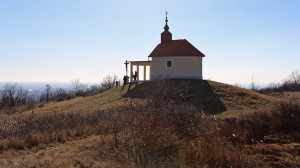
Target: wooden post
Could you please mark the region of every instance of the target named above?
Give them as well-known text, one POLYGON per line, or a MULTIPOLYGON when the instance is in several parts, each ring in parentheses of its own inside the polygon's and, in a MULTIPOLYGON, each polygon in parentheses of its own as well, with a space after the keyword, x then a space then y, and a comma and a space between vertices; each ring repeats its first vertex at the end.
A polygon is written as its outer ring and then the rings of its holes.
POLYGON ((137 81, 139 81, 139 64, 137 64, 137 81))
POLYGON ((150 66, 149 71, 150 69, 149 74, 149 80, 151 80, 151 65, 150 64, 149 68, 150 66))
POLYGON ((144 81, 146 81, 146 65, 144 65, 144 81))
POLYGON ((131 62, 130 65, 130 82, 134 81, 132 80, 133 70, 133 66, 131 62))

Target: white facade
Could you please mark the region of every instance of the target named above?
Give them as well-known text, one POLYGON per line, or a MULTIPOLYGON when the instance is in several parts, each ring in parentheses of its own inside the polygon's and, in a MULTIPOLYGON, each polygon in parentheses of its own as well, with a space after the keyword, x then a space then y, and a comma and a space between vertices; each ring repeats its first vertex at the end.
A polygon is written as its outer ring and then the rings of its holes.
POLYGON ((174 56, 170 57, 154 57, 152 58, 151 69, 151 80, 156 79, 175 78, 196 79, 203 79, 202 72, 202 57, 190 56, 174 56))

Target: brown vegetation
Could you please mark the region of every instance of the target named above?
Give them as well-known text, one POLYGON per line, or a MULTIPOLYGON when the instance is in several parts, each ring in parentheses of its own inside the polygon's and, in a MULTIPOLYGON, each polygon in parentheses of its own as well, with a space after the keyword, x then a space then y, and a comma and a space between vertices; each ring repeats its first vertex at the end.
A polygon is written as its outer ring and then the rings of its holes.
POLYGON ((18 84, 6 83, 3 88, 0 88, 0 114, 8 115, 13 114, 18 112, 22 112, 26 111, 33 110, 38 107, 43 107, 45 103, 54 102, 58 102, 65 101, 81 97, 93 96, 106 91, 115 87, 120 86, 120 82, 116 75, 109 75, 104 77, 101 84, 94 84, 89 87, 85 84, 81 83, 79 79, 72 80, 72 89, 60 88, 56 88, 54 89, 48 84, 45 85, 45 89, 43 92, 39 92, 31 93, 18 84))
POLYGON ((296 70, 289 75, 287 79, 286 79, 281 83, 270 83, 268 87, 257 90, 261 93, 266 94, 267 94, 287 92, 299 92, 300 90, 300 75, 298 71, 299 70, 296 70))
MULTIPOLYGON (((62 156, 57 153, 52 155, 63 157, 65 161, 51 163, 47 161, 34 161, 34 165, 30 164, 27 160, 19 161, 19 167, 39 166, 68 167, 72 166, 91 167, 295 167, 300 166, 299 158, 300 124, 300 105, 292 102, 283 102, 276 106, 255 111, 251 113, 241 115, 235 118, 217 119, 212 115, 208 116, 204 113, 206 108, 202 108, 193 101, 185 101, 190 98, 189 87, 180 87, 180 90, 168 88, 163 81, 158 81, 152 87, 152 91, 146 104, 132 99, 119 110, 111 110, 88 113, 58 113, 35 115, 23 115, 5 118, 0 121, 0 147, 2 151, 0 163, 4 163, 4 166, 17 167, 12 163, 4 160, 8 155, 7 150, 32 150, 55 143, 68 143, 79 138, 88 139, 77 147, 80 153, 89 154, 90 160, 84 155, 68 154, 71 156, 62 156), (88 140, 91 135, 95 137, 93 141, 88 140)), ((72 147, 70 151, 77 152, 72 147)), ((44 158, 42 155, 37 157, 44 158)))
MULTIPOLYGON (((167 79, 169 80, 147 82, 139 84, 133 89, 130 90, 130 86, 128 87, 128 91, 123 97, 136 98, 148 98, 154 94, 153 91, 159 89, 160 89, 159 94, 165 94, 165 97, 174 97, 178 100, 182 101, 186 103, 188 102, 198 107, 204 108, 204 111, 208 114, 214 114, 221 113, 227 110, 238 110, 253 109, 273 105, 280 100, 266 95, 260 94, 254 91, 241 88, 226 84, 213 81, 199 80, 175 79, 167 79), (162 89, 158 88, 153 88, 153 86, 161 86, 165 86, 162 89)), ((159 101, 161 101, 161 96, 156 96, 159 101)))

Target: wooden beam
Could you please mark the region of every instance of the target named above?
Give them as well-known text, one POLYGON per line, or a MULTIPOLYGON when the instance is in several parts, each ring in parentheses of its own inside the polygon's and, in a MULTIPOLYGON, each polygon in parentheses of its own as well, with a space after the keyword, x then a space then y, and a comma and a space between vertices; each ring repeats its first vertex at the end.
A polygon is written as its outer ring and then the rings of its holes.
POLYGON ((133 66, 131 62, 130 65, 130 82, 134 81, 132 80, 133 76, 132 77, 133 73, 133 66))
POLYGON ((144 80, 146 80, 146 65, 144 65, 144 80))
POLYGON ((137 80, 139 80, 139 64, 137 64, 137 80))
POLYGON ((150 64, 149 68, 150 66, 149 71, 150 69, 149 74, 149 80, 151 80, 151 65, 150 64))

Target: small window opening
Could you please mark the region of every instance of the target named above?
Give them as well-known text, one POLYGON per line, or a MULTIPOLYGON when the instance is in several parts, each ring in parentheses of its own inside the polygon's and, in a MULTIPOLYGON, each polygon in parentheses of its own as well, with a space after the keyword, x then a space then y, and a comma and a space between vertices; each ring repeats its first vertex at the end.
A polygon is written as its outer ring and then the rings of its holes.
POLYGON ((172 61, 167 61, 167 66, 168 68, 172 67, 172 61))

